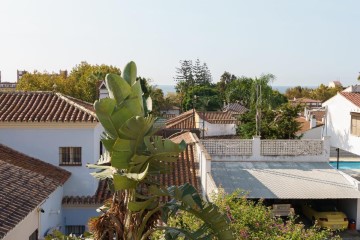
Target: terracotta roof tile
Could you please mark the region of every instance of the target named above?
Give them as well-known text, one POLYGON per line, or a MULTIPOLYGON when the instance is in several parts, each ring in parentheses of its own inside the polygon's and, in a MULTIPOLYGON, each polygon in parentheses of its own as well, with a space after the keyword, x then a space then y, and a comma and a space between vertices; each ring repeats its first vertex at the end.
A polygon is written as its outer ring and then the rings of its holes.
POLYGON ((173 118, 167 120, 166 123, 166 128, 179 129, 190 129, 194 128, 194 114, 193 110, 189 110, 173 118))
MULTIPOLYGON (((203 113, 203 112, 196 111, 195 113, 201 118, 210 123, 215 124, 236 124, 238 120, 237 121, 236 113, 232 111, 220 112, 221 111, 215 112, 207 112, 203 113)), ((189 111, 183 113, 178 116, 175 117, 167 120, 166 124, 166 128, 179 129, 193 129, 194 127, 194 115, 193 110, 189 110, 189 111)))
POLYGON ((213 124, 236 124, 238 120, 237 119, 234 115, 234 113, 230 111, 226 111, 228 112, 208 112, 202 113, 204 112, 198 112, 200 118, 204 118, 205 120, 206 121, 213 124))
POLYGON ((0 144, 0 200, 0 239, 9 231, 13 228, 32 211, 40 204, 53 192, 60 186, 64 184, 66 180, 70 177, 70 173, 60 168, 23 154, 0 144))
POLYGON ((351 102, 357 106, 360 107, 360 93, 356 92, 339 92, 339 94, 340 94, 350 101, 351 102))
POLYGON ((228 106, 227 104, 223 110, 223 111, 227 112, 225 111, 230 111, 238 114, 242 114, 248 111, 248 109, 239 103, 229 103, 228 106))
POLYGON ((108 187, 108 181, 106 180, 103 180, 99 181, 97 190, 94 196, 65 196, 62 200, 62 204, 66 206, 67 205, 99 205, 104 203, 104 201, 112 197, 111 191, 108 187))
POLYGON ((0 92, 0 122, 93 122, 97 121, 96 115, 92 104, 67 96, 58 93, 50 92, 0 92))
MULTIPOLYGON (((310 121, 308 121, 303 117, 297 117, 295 120, 301 124, 300 126, 301 126, 300 130, 295 133, 297 134, 302 134, 309 130, 310 130, 310 121)), ((324 125, 321 121, 317 121, 316 123, 316 127, 318 127, 324 125)))

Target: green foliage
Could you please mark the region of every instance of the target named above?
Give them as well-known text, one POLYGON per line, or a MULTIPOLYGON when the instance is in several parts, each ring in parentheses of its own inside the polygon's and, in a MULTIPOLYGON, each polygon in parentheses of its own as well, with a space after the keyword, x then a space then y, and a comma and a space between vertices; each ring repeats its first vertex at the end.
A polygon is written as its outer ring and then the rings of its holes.
POLYGON ((287 89, 285 93, 285 96, 290 100, 294 99, 295 98, 309 98, 311 93, 312 89, 306 87, 296 86, 297 87, 292 87, 287 89))
POLYGON ((179 155, 186 147, 185 141, 176 144, 170 140, 154 135, 157 130, 153 128, 155 118, 146 111, 140 80, 136 78, 136 63, 130 62, 125 68, 122 76, 111 74, 106 75, 106 85, 109 91, 110 98, 102 99, 95 101, 94 105, 98 118, 105 130, 102 141, 107 151, 101 160, 108 160, 112 166, 94 165, 87 165, 91 168, 98 169, 92 175, 99 179, 109 179, 111 188, 115 190, 111 204, 107 203, 102 209, 103 213, 99 218, 92 219, 89 224, 96 239, 111 238, 135 240, 146 239, 155 231, 161 229, 165 231, 166 239, 173 239, 177 236, 183 235, 195 240, 200 236, 208 240, 208 233, 221 239, 232 239, 232 233, 228 227, 228 218, 219 211, 215 205, 203 202, 200 196, 191 185, 173 186, 166 189, 160 187, 154 181, 159 175, 166 172, 169 167, 168 163, 176 161, 179 155), (180 210, 186 211, 203 220, 204 224, 193 233, 182 229, 158 225, 160 217, 165 224, 169 216, 173 215, 180 210), (159 202, 160 198, 165 196, 173 199, 166 203, 159 202))
POLYGON ((342 91, 342 87, 340 87, 330 88, 322 84, 317 88, 310 92, 310 98, 322 101, 323 102, 329 99, 337 94, 337 92, 342 91))
MULTIPOLYGON (((301 126, 299 122, 296 121, 296 118, 301 110, 301 105, 293 106, 290 104, 285 104, 275 110, 272 110, 267 108, 263 108, 259 110, 259 119, 261 119, 259 126, 262 139, 297 139, 301 137, 297 136, 296 132, 300 130, 301 126)), ((248 112, 239 116, 240 123, 237 128, 237 133, 240 137, 245 139, 249 139, 256 135, 256 109, 252 109, 248 112)))
MULTIPOLYGON (((224 192, 220 192, 218 195, 214 196, 215 203, 221 211, 226 212, 231 219, 230 227, 235 230, 236 239, 242 240, 247 239, 251 240, 254 239, 285 240, 289 239, 296 240, 303 240, 340 239, 338 236, 334 236, 329 230, 322 230, 316 227, 312 227, 307 230, 302 223, 296 223, 296 217, 291 217, 285 222, 280 218, 273 218, 271 214, 271 210, 264 205, 261 201, 257 203, 246 199, 245 197, 239 197, 239 191, 229 195, 224 194, 224 192)), ((169 219, 169 225, 179 227, 186 229, 193 230, 204 223, 186 212, 181 212, 169 219)), ((158 235, 153 237, 155 239, 159 239, 162 237, 158 235)))
POLYGON ((194 105, 195 109, 201 110, 212 111, 219 110, 221 107, 221 102, 218 95, 218 91, 212 86, 195 86, 194 88, 186 92, 184 96, 183 103, 183 109, 188 110, 193 108, 194 105))
POLYGON ((254 108, 257 101, 261 107, 274 109, 287 101, 286 97, 277 91, 272 89, 270 83, 274 81, 275 77, 271 74, 267 74, 255 79, 246 77, 241 77, 233 80, 233 74, 225 87, 225 90, 222 89, 224 88, 220 83, 217 86, 220 92, 224 91, 225 101, 228 102, 239 102, 243 105, 249 109, 254 108))
POLYGON ((200 60, 198 59, 197 59, 194 66, 191 60, 186 60, 180 61, 180 67, 176 68, 176 75, 175 79, 177 83, 175 87, 178 93, 183 94, 194 88, 196 86, 208 86, 211 84, 212 80, 211 74, 209 69, 208 68, 206 63, 201 64, 200 60))
POLYGON ((337 93, 338 92, 343 90, 341 86, 338 86, 334 88, 330 88, 322 84, 320 86, 314 89, 298 86, 291 88, 287 89, 285 94, 288 99, 291 100, 295 98, 309 98, 322 101, 325 101, 332 97, 336 95, 337 93))
POLYGON ((50 234, 45 237, 45 240, 77 240, 88 239, 92 239, 92 237, 90 233, 85 232, 83 236, 82 237, 78 237, 70 234, 69 236, 64 235, 63 233, 57 230, 55 230, 50 234))
POLYGON ((225 71, 221 76, 219 81, 216 85, 217 88, 219 92, 219 96, 221 100, 225 100, 226 98, 225 92, 229 84, 233 82, 233 81, 237 79, 238 78, 234 75, 230 73, 225 71))
POLYGON ((106 74, 111 73, 120 74, 120 69, 113 66, 104 65, 91 65, 86 62, 81 62, 80 64, 75 66, 70 72, 68 77, 61 75, 53 73, 40 73, 36 71, 33 73, 28 73, 23 76, 19 82, 17 86, 17 90, 32 91, 54 91, 54 83, 56 86, 56 91, 88 102, 94 102, 96 98, 97 90, 97 85, 99 80, 104 80, 106 74))

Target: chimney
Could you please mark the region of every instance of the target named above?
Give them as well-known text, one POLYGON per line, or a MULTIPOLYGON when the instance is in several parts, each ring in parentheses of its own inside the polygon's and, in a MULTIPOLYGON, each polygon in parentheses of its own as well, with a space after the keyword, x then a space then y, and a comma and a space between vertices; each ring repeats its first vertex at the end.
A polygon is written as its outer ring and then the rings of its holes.
POLYGON ((316 120, 315 115, 310 115, 310 129, 311 129, 317 126, 317 124, 316 120))
POLYGON ((305 106, 304 111, 304 116, 307 122, 308 120, 309 122, 309 114, 307 109, 305 106))

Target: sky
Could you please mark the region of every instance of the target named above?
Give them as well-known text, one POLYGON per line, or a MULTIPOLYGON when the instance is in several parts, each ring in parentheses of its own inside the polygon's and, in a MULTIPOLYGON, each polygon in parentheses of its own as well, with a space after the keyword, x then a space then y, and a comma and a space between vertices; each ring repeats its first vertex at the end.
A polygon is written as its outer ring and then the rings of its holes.
POLYGON ((61 69, 70 69, 84 60, 91 64, 105 64, 118 66, 122 69, 128 61, 135 61, 138 68, 138 75, 152 79, 154 85, 174 85, 175 68, 180 66, 179 60, 195 60, 199 58, 201 62, 206 62, 213 76, 213 81, 217 82, 224 71, 240 76, 256 77, 270 72, 275 75, 276 79, 273 85, 282 86, 316 86, 322 83, 327 85, 330 81, 339 80, 345 85, 356 84, 360 69, 360 1, 356 0, 246 0, 127 0, 0 0, 0 70, 2 74, 2 81, 16 82, 16 70, 57 72, 61 69))

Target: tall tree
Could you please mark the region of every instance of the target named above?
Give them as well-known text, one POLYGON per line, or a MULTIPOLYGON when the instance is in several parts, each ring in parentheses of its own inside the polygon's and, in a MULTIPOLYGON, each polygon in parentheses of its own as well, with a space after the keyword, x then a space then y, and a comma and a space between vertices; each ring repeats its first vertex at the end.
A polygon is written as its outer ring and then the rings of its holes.
POLYGON ((89 102, 95 102, 97 95, 97 84, 99 80, 104 80, 106 75, 110 73, 119 74, 121 73, 120 69, 116 67, 103 64, 101 65, 92 65, 86 62, 82 62, 75 66, 71 71, 68 78, 70 82, 73 82, 74 86, 71 96, 89 102))
POLYGON ((73 68, 67 78, 63 75, 52 73, 48 73, 46 72, 42 73, 35 71, 32 73, 27 73, 22 77, 17 86, 17 90, 36 91, 50 91, 54 90, 73 97, 89 102, 95 102, 97 95, 97 84, 99 80, 104 80, 107 73, 113 73, 120 74, 120 69, 116 67, 102 64, 103 65, 91 65, 86 62, 82 62, 73 68))
POLYGON ((209 86, 212 82, 212 78, 211 73, 206 63, 201 64, 200 59, 196 59, 194 66, 191 60, 186 60, 180 61, 180 67, 176 68, 176 74, 175 79, 177 83, 175 89, 176 87, 177 92, 181 93, 181 94, 186 92, 190 90, 196 86, 205 86, 205 85, 209 86))
POLYGON ((190 90, 184 95, 183 104, 183 109, 188 110, 193 108, 200 110, 213 111, 218 110, 220 109, 222 104, 217 91, 215 87, 211 86, 195 86, 194 88, 190 90), (205 105, 203 104, 205 100, 206 98, 207 104, 205 105))
POLYGON ((306 87, 296 86, 297 87, 292 87, 287 89, 285 93, 285 96, 290 100, 295 98, 299 98, 310 97, 310 92, 311 94, 312 89, 306 87))
POLYGON ((184 61, 180 61, 180 67, 177 67, 176 70, 176 74, 175 81, 177 82, 176 87, 175 86, 177 92, 184 93, 189 89, 194 86, 193 66, 192 61, 190 60, 182 60, 184 61))
POLYGON ((301 124, 295 120, 301 110, 301 105, 293 106, 289 104, 284 104, 276 110, 272 110, 268 108, 261 108, 257 113, 256 109, 252 109, 248 112, 239 116, 240 123, 237 127, 237 134, 242 138, 247 139, 251 138, 256 135, 256 116, 260 110, 261 119, 259 125, 258 125, 261 137, 261 138, 266 139, 295 139, 300 138, 295 134, 301 129, 301 124))
POLYGON ((227 100, 226 99, 225 91, 226 91, 228 85, 232 82, 236 80, 237 78, 236 76, 226 71, 221 75, 219 82, 216 85, 217 88, 219 92, 220 98, 223 101, 227 100))

